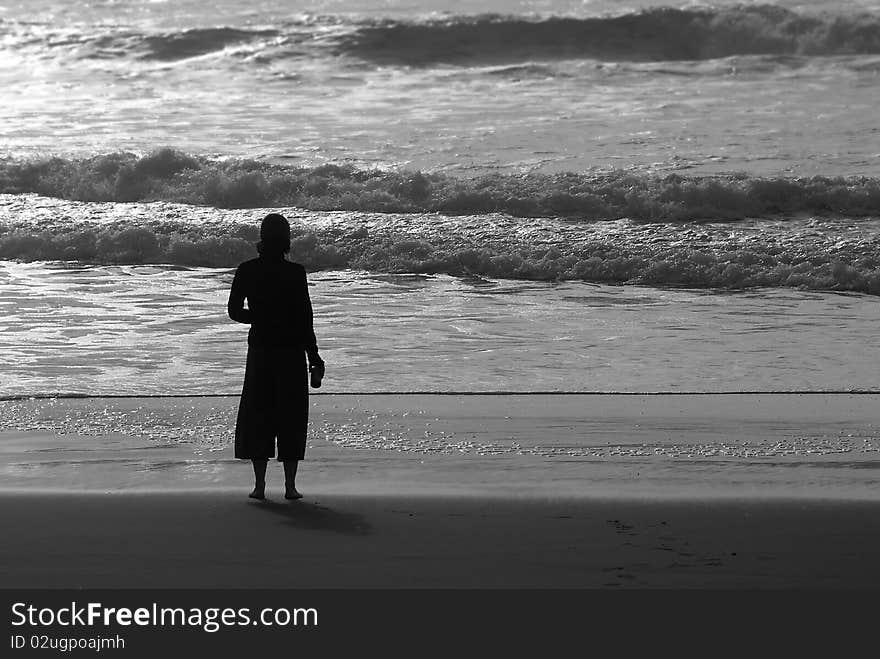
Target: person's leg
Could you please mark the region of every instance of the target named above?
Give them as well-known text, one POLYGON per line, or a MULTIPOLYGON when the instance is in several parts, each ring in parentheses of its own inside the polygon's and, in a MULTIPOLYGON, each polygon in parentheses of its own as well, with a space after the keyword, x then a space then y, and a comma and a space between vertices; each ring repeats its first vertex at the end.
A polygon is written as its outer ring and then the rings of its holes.
POLYGON ((296 489, 295 482, 298 465, 299 460, 283 460, 285 479, 285 499, 298 499, 303 497, 296 489))
POLYGON ((256 499, 265 499, 265 479, 268 461, 267 459, 253 459, 252 461, 255 478, 255 488, 249 496, 256 499))

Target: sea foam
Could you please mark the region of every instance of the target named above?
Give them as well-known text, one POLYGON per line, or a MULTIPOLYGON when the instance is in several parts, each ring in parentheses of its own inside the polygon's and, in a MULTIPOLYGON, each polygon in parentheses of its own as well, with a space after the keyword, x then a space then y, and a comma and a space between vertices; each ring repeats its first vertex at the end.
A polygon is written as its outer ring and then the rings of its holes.
MULTIPOLYGON (((362 270, 380 273, 446 274, 463 277, 558 281, 562 280, 728 290, 761 287, 781 287, 880 294, 880 220, 833 217, 783 217, 709 223, 629 220, 579 221, 557 218, 520 218, 498 213, 475 214, 328 212, 281 207, 293 225, 291 258, 314 270, 362 270)), ((0 259, 108 264, 161 264, 231 268, 254 255, 260 219, 270 209, 232 210, 167 203, 92 203, 61 201, 30 195, 4 195, 0 197, 0 259)))

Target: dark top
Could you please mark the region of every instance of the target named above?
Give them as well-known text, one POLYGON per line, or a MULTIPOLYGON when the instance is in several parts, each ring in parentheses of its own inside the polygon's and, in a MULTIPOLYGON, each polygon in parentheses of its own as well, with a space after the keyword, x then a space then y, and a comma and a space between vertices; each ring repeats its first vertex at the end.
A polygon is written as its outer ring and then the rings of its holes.
POLYGON ((313 312, 310 300, 305 270, 302 265, 279 258, 259 257, 242 263, 237 269, 233 281, 228 303, 228 312, 230 319, 251 325, 248 337, 248 345, 272 348, 295 348, 300 346, 308 352, 310 360, 318 358, 318 350, 313 325, 313 312), (245 298, 248 303, 248 308, 243 307, 245 298))

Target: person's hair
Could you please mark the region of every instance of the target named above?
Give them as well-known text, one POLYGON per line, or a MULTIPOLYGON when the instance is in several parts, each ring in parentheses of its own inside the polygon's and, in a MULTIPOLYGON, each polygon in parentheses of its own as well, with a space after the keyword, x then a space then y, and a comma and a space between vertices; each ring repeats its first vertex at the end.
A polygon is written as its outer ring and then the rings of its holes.
POLYGON ((261 224, 260 231, 260 240, 257 244, 257 250, 260 255, 265 256, 280 256, 288 252, 291 246, 290 243, 291 237, 290 226, 287 220, 283 215, 276 213, 271 213, 266 215, 261 224))

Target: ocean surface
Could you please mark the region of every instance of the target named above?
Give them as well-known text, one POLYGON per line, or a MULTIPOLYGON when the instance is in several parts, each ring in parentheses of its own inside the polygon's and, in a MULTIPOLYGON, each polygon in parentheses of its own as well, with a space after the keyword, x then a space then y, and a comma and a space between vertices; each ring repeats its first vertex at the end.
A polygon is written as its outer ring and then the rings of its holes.
POLYGON ((413 1, 202 1, 0 2, 0 396, 129 394, 235 394, 243 374, 246 328, 225 318, 226 297, 234 266, 253 255, 259 221, 269 208, 282 210, 293 222, 293 258, 308 267, 329 392, 426 391, 754 391, 879 390, 876 329, 880 320, 880 131, 875 118, 880 89, 880 2, 736 2, 413 1))
POLYGON ((242 157, 309 166, 346 161, 362 167, 402 167, 463 173, 542 171, 575 172, 597 168, 696 173, 743 172, 755 176, 878 176, 878 133, 874 119, 880 61, 880 3, 870 0, 757 3, 720 1, 710 4, 654 1, 488 0, 313 0, 216 0, 65 2, 0 2, 0 80, 5 90, 0 117, 0 143, 7 156, 86 156, 123 150, 146 152, 164 146, 221 158, 242 157))

